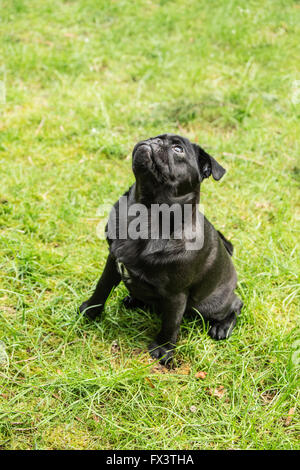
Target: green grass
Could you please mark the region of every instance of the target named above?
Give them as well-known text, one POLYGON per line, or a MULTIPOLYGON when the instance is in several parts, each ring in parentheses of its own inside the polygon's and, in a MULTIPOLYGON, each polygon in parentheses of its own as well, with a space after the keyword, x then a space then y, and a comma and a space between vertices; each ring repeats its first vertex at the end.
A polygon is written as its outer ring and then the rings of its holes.
POLYGON ((0 447, 9 449, 299 449, 297 366, 299 362, 299 332, 297 328, 298 273, 297 190, 299 186, 299 127, 300 105, 293 98, 293 80, 298 80, 300 4, 290 0, 209 1, 189 0, 134 1, 56 0, 0 0, 0 79, 6 83, 6 103, 0 106, 0 338, 3 343, 0 372, 0 447), (215 343, 201 327, 201 321, 185 319, 181 327, 176 356, 176 368, 171 371, 156 367, 146 354, 147 345, 159 327, 159 318, 143 311, 129 312, 120 303, 127 290, 122 285, 110 296, 102 322, 90 323, 75 313, 79 304, 89 295, 104 265, 108 247, 96 235, 98 205, 116 200, 133 181, 130 153, 136 141, 165 132, 179 133, 201 144, 229 170, 220 184, 209 180, 201 187, 206 216, 235 243, 234 261, 239 275, 239 292, 246 305, 230 340, 215 343), (208 372, 204 380, 194 378, 197 371, 208 372))

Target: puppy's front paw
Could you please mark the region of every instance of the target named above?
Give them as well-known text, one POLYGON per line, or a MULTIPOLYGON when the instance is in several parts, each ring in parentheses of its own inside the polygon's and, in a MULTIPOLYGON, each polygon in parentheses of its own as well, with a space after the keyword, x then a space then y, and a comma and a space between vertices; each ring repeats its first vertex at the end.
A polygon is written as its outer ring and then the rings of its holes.
POLYGON ((150 354, 153 359, 159 359, 161 364, 165 365, 171 361, 173 356, 174 349, 175 348, 168 344, 162 346, 160 345, 155 341, 150 344, 148 349, 150 354))
POLYGON ((91 305, 90 306, 89 301, 84 301, 79 308, 80 313, 84 313, 85 316, 92 320, 93 320, 98 316, 100 316, 103 309, 103 305, 102 304, 96 305, 91 305))
POLYGON ((224 320, 220 322, 215 322, 211 327, 208 332, 212 339, 221 340, 229 338, 236 323, 236 317, 234 313, 224 320))

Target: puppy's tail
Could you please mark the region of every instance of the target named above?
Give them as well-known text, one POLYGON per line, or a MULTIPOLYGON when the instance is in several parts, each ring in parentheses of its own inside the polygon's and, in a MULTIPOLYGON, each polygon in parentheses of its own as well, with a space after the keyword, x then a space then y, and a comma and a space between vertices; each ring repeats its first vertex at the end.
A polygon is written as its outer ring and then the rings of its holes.
POLYGON ((226 239, 223 234, 219 231, 218 232, 218 233, 223 242, 224 245, 227 251, 230 255, 231 257, 233 254, 234 248, 231 242, 226 239))

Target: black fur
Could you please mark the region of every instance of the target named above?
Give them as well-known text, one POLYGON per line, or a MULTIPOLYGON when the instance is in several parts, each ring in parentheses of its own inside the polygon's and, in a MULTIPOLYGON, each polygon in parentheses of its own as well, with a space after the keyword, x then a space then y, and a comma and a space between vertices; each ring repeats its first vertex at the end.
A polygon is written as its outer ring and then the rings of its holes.
POLYGON ((225 238, 223 234, 219 231, 218 232, 218 233, 222 240, 226 249, 230 255, 231 257, 233 254, 234 248, 231 242, 225 238))
MULTIPOLYGON (((186 239, 176 240, 171 237, 165 241, 161 236, 157 239, 122 239, 117 235, 117 239, 107 236, 110 251, 104 271, 91 298, 81 305, 80 310, 92 319, 101 314, 106 300, 113 287, 118 285, 121 280, 126 284, 130 294, 125 303, 128 308, 133 308, 150 305, 162 314, 162 327, 157 337, 149 346, 151 355, 164 363, 168 362, 172 356, 183 314, 188 311, 198 310, 210 324, 209 335, 218 340, 227 338, 231 333, 243 304, 234 291, 237 284, 237 275, 231 259, 233 245, 204 218, 204 243, 202 248, 197 250, 188 250, 185 245, 186 239)), ((179 204, 192 204, 194 212, 198 211, 201 181, 211 175, 217 181, 225 174, 225 169, 200 147, 179 136, 166 134, 138 143, 133 150, 133 170, 136 180, 127 193, 129 209, 133 203, 142 203, 149 208, 149 224, 151 220, 150 207, 153 203, 179 204)), ((118 217, 120 204, 118 200, 114 207, 118 217)))

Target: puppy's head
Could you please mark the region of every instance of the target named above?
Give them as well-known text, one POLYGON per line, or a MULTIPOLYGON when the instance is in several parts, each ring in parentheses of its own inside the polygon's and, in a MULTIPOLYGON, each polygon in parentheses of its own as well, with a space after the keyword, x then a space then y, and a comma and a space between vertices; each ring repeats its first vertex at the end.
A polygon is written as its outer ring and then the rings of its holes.
POLYGON ((134 148, 133 153, 133 170, 137 182, 141 188, 149 194, 152 187, 152 192, 157 193, 166 192, 175 197, 179 197, 192 192, 199 191, 200 184, 204 178, 211 176, 216 180, 221 179, 226 170, 212 157, 196 144, 192 144, 188 139, 177 135, 165 134, 139 142, 134 148))

